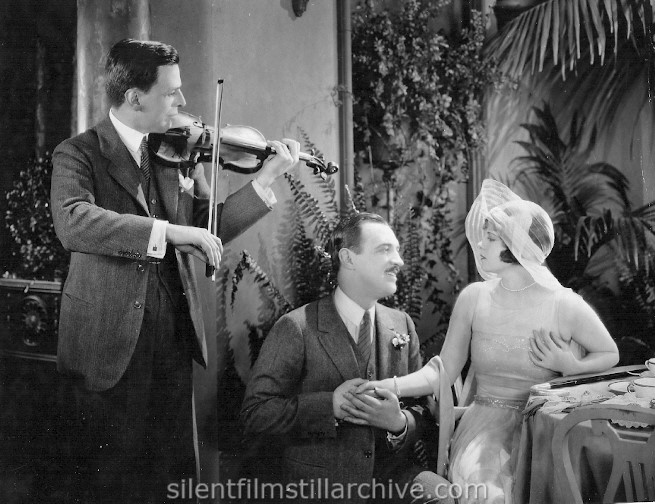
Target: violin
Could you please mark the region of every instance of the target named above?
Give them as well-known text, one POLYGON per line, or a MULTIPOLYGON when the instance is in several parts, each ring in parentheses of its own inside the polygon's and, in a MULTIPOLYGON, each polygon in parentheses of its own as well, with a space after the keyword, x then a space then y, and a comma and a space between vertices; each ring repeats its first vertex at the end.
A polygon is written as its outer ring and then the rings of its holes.
MULTIPOLYGON (((180 111, 174 119, 172 127, 166 133, 150 133, 148 137, 150 151, 161 165, 172 168, 189 168, 200 162, 211 162, 216 134, 214 129, 203 122, 199 117, 180 111)), ((269 146, 263 134, 256 129, 249 126, 237 125, 228 125, 220 128, 219 161, 223 168, 242 174, 252 174, 261 169, 263 162, 276 151, 269 146)), ((299 152, 299 158, 318 175, 324 179, 338 171, 338 165, 332 162, 326 163, 323 156, 317 157, 313 149, 310 154, 299 152)))

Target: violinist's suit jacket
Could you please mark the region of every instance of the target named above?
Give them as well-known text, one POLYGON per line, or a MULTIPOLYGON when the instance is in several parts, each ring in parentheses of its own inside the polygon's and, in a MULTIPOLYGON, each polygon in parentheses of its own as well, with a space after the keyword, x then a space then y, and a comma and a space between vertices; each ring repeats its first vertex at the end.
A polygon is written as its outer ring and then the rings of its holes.
MULTIPOLYGON (((334 304, 333 295, 291 311, 279 319, 265 340, 248 384, 241 412, 246 435, 272 435, 282 439, 283 478, 287 484, 327 481, 330 485, 371 484, 372 477, 386 485, 389 478, 402 482, 410 481, 421 471, 407 461, 408 450, 423 433, 425 426, 435 424, 426 409, 417 405, 409 409, 407 436, 398 451, 392 451, 386 444, 386 433, 379 429, 342 422, 336 427, 332 401, 333 391, 346 380, 362 377, 350 336, 334 304)), ((377 304, 375 322, 377 336, 371 358, 376 370, 363 378, 380 379, 404 375, 420 369, 419 341, 411 318, 405 313, 377 304), (410 335, 410 343, 398 348, 393 346, 394 331, 410 335)), ((366 502, 355 493, 338 502, 366 502)))
MULTIPOLYGON (((106 390, 116 384, 127 368, 137 341, 142 324, 149 268, 153 266, 146 253, 154 219, 150 214, 137 166, 108 117, 95 127, 60 144, 54 151, 51 202, 55 230, 64 247, 72 252, 70 268, 65 284, 61 303, 58 338, 58 370, 82 377, 89 390, 106 390)), ((209 203, 179 191, 178 170, 162 168, 152 159, 151 182, 157 184, 159 195, 168 221, 174 224, 206 227, 209 203)), ((221 239, 226 243, 268 212, 269 208, 256 193, 250 183, 228 198, 223 205, 218 205, 216 215, 221 239)), ((177 264, 195 333, 194 359, 206 366, 207 353, 197 280, 191 256, 176 250, 177 264)))

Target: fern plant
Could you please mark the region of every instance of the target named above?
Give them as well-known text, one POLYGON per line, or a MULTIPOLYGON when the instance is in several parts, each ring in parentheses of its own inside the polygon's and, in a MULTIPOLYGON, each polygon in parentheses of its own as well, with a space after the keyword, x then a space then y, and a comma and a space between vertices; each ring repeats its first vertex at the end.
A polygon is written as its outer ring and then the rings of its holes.
MULTIPOLYGON (((336 193, 332 180, 321 181, 320 186, 328 201, 327 208, 323 209, 319 201, 309 193, 301 182, 287 173, 285 178, 293 193, 293 216, 290 242, 282 252, 288 264, 286 275, 291 287, 291 294, 287 297, 246 249, 241 252, 241 259, 232 274, 231 289, 231 306, 233 306, 241 283, 247 273, 270 302, 268 310, 260 315, 260 322, 249 324, 249 341, 251 364, 255 362, 264 339, 277 319, 291 310, 327 295, 336 287, 336 279, 332 271, 331 258, 326 251, 331 233, 342 216, 334 204, 336 193)), ((390 224, 396 233, 400 243, 405 264, 398 276, 398 288, 396 294, 380 301, 385 305, 405 311, 417 322, 421 318, 424 302, 422 294, 427 276, 420 247, 423 239, 419 223, 409 218, 409 227, 403 227, 406 219, 398 219, 390 224)), ((346 215, 367 209, 361 207, 357 208, 355 202, 363 203, 356 190, 354 195, 349 192, 348 197, 350 202, 346 215)))
MULTIPOLYGON (((251 275, 254 282, 271 302, 267 311, 260 315, 261 322, 251 325, 249 342, 251 361, 254 364, 264 339, 277 319, 284 314, 324 295, 333 288, 333 280, 330 274, 331 267, 329 257, 324 251, 331 232, 338 219, 337 209, 332 203, 328 209, 323 210, 318 200, 308 193, 303 184, 296 178, 289 174, 285 174, 285 179, 291 188, 293 200, 290 240, 282 254, 286 259, 288 267, 286 276, 291 288, 293 297, 287 297, 271 278, 259 265, 247 249, 241 252, 241 258, 232 275, 231 290, 231 308, 234 302, 245 273, 251 275)), ((322 190, 328 194, 327 201, 336 202, 336 193, 333 180, 329 179, 320 183, 322 190)))

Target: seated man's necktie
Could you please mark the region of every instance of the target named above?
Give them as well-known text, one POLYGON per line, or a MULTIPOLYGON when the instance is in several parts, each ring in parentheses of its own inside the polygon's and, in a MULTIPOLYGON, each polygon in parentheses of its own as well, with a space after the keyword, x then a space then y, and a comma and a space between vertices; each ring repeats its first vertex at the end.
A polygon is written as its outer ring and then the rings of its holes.
POLYGON ((357 344, 359 351, 364 363, 368 363, 370 357, 371 349, 371 339, 370 335, 371 331, 371 321, 370 314, 368 310, 366 310, 360 324, 358 340, 357 344))

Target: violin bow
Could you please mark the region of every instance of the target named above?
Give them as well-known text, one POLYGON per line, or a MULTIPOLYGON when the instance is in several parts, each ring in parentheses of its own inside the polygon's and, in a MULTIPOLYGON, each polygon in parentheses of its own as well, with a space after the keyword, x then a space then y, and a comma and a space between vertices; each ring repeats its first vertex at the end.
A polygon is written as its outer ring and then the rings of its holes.
MULTIPOLYGON (((207 229, 212 235, 217 236, 217 224, 215 208, 216 203, 217 181, 218 172, 220 168, 219 163, 220 127, 220 123, 223 88, 223 79, 218 79, 216 89, 215 112, 214 120, 215 126, 216 138, 213 143, 210 188, 209 208, 208 225, 207 229)), ((211 277, 212 282, 215 282, 216 276, 216 268, 208 263, 205 271, 206 277, 211 277)))

